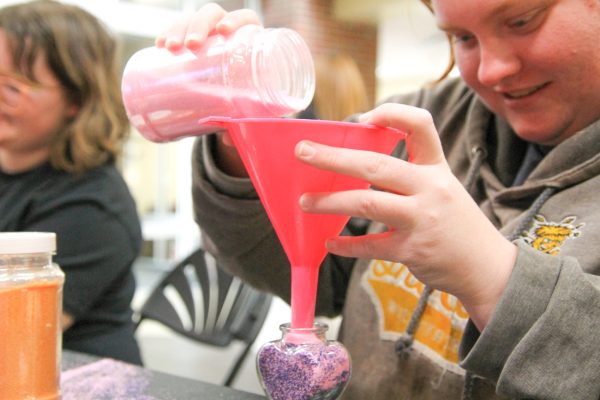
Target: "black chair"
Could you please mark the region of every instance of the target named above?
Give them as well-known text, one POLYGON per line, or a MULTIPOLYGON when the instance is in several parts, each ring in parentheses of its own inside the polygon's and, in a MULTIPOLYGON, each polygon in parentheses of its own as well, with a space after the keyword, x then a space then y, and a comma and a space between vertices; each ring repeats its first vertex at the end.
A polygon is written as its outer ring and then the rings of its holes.
POLYGON ((237 356, 234 364, 226 375, 224 386, 231 386, 262 326, 269 310, 272 298, 270 294, 258 291, 244 283, 238 278, 230 275, 218 267, 213 257, 202 249, 197 249, 173 268, 157 285, 136 315, 136 329, 144 319, 156 320, 183 336, 202 343, 226 348, 233 340, 242 341, 245 345, 242 352, 237 356))

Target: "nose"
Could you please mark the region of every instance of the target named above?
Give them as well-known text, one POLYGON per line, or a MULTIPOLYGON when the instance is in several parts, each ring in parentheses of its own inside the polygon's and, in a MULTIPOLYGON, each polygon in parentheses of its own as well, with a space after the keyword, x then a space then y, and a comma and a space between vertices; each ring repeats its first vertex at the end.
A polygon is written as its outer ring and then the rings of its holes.
POLYGON ((521 61, 515 49, 508 43, 504 42, 500 39, 496 39, 485 43, 480 43, 480 60, 478 70, 478 78, 481 84, 492 87, 500 83, 505 79, 516 74, 522 67, 521 61))

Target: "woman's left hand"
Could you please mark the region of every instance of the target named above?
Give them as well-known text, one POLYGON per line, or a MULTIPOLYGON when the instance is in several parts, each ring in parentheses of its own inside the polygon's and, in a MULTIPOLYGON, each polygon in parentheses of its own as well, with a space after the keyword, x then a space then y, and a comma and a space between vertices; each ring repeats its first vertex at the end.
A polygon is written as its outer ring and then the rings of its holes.
POLYGON ((258 15, 251 9, 241 9, 228 12, 216 3, 207 3, 194 13, 186 15, 178 20, 171 26, 167 29, 159 34, 155 40, 156 47, 164 47, 171 51, 176 52, 185 48, 192 51, 197 50, 201 47, 208 36, 215 34, 219 34, 228 35, 244 25, 260 25, 260 20, 258 15))
POLYGON ((339 237, 328 240, 327 247, 330 252, 343 256, 371 259, 380 259, 404 263, 419 280, 433 287, 455 295, 461 300, 478 326, 485 326, 508 281, 517 253, 516 246, 503 237, 483 213, 451 171, 444 156, 439 137, 430 114, 423 109, 397 104, 385 104, 362 116, 361 122, 395 128, 408 133, 406 141, 410 162, 386 155, 358 150, 331 147, 307 141, 300 142, 296 147, 296 155, 301 161, 319 168, 367 180, 375 189, 326 193, 305 193, 300 200, 301 209, 312 213, 339 214, 365 218, 385 224, 388 228, 387 232, 356 237, 339 237))

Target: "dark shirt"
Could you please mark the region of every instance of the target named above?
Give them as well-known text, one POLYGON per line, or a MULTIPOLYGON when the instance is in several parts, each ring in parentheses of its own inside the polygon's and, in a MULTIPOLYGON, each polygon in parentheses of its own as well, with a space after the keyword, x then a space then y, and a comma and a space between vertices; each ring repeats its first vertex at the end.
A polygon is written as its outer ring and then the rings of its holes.
POLYGON ((524 158, 520 167, 517 173, 513 182, 512 186, 517 186, 522 184, 527 178, 530 174, 546 155, 552 150, 552 147, 547 146, 543 146, 536 144, 532 143, 528 143, 526 152, 524 158))
POLYGON ((113 164, 108 164, 79 175, 71 174, 53 169, 48 163, 32 170, 17 174, 0 173, 0 231, 44 231, 57 233, 57 250, 54 260, 65 273, 64 295, 64 311, 74 317, 75 322, 63 335, 63 348, 115 358, 135 363, 141 363, 138 346, 133 336, 132 312, 130 304, 136 287, 131 267, 139 253, 142 241, 140 224, 135 204, 126 184, 113 164))

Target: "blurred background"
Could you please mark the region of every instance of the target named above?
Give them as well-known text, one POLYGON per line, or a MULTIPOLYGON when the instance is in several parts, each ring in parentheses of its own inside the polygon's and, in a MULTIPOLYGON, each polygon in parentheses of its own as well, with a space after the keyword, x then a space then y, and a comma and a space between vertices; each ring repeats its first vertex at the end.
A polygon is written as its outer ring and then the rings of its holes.
MULTIPOLYGON (((334 51, 344 52, 354 58, 366 83, 370 107, 390 95, 413 90, 441 75, 448 63, 449 49, 445 35, 437 31, 431 13, 417 0, 216 0, 224 9, 252 8, 260 15, 265 26, 290 28, 299 32, 305 39, 314 57, 334 51)), ((193 139, 184 139, 173 143, 157 144, 149 142, 133 131, 125 149, 122 170, 136 200, 142 221, 145 245, 136 269, 139 290, 134 301, 134 308, 143 301, 154 284, 174 263, 189 253, 202 242, 193 219, 190 189, 191 182, 190 153, 193 139)), ((63 0, 79 5, 99 17, 118 37, 121 43, 123 65, 136 50, 153 45, 154 36, 181 15, 196 10, 208 1, 201 0, 63 0)), ((215 350, 210 348, 198 350, 197 345, 185 342, 158 326, 144 326, 138 332, 146 367, 219 384, 222 377, 221 362, 226 369, 228 353, 238 349, 215 350)), ((264 327, 256 342, 256 346, 279 337, 278 325, 289 320, 289 307, 280 301, 274 301, 264 327)), ((254 367, 254 354, 250 354, 234 387, 261 394, 254 367)), ((331 320, 330 336, 334 337, 338 320, 331 320)), ((0 6, 19 2, 0 0, 0 6)))

